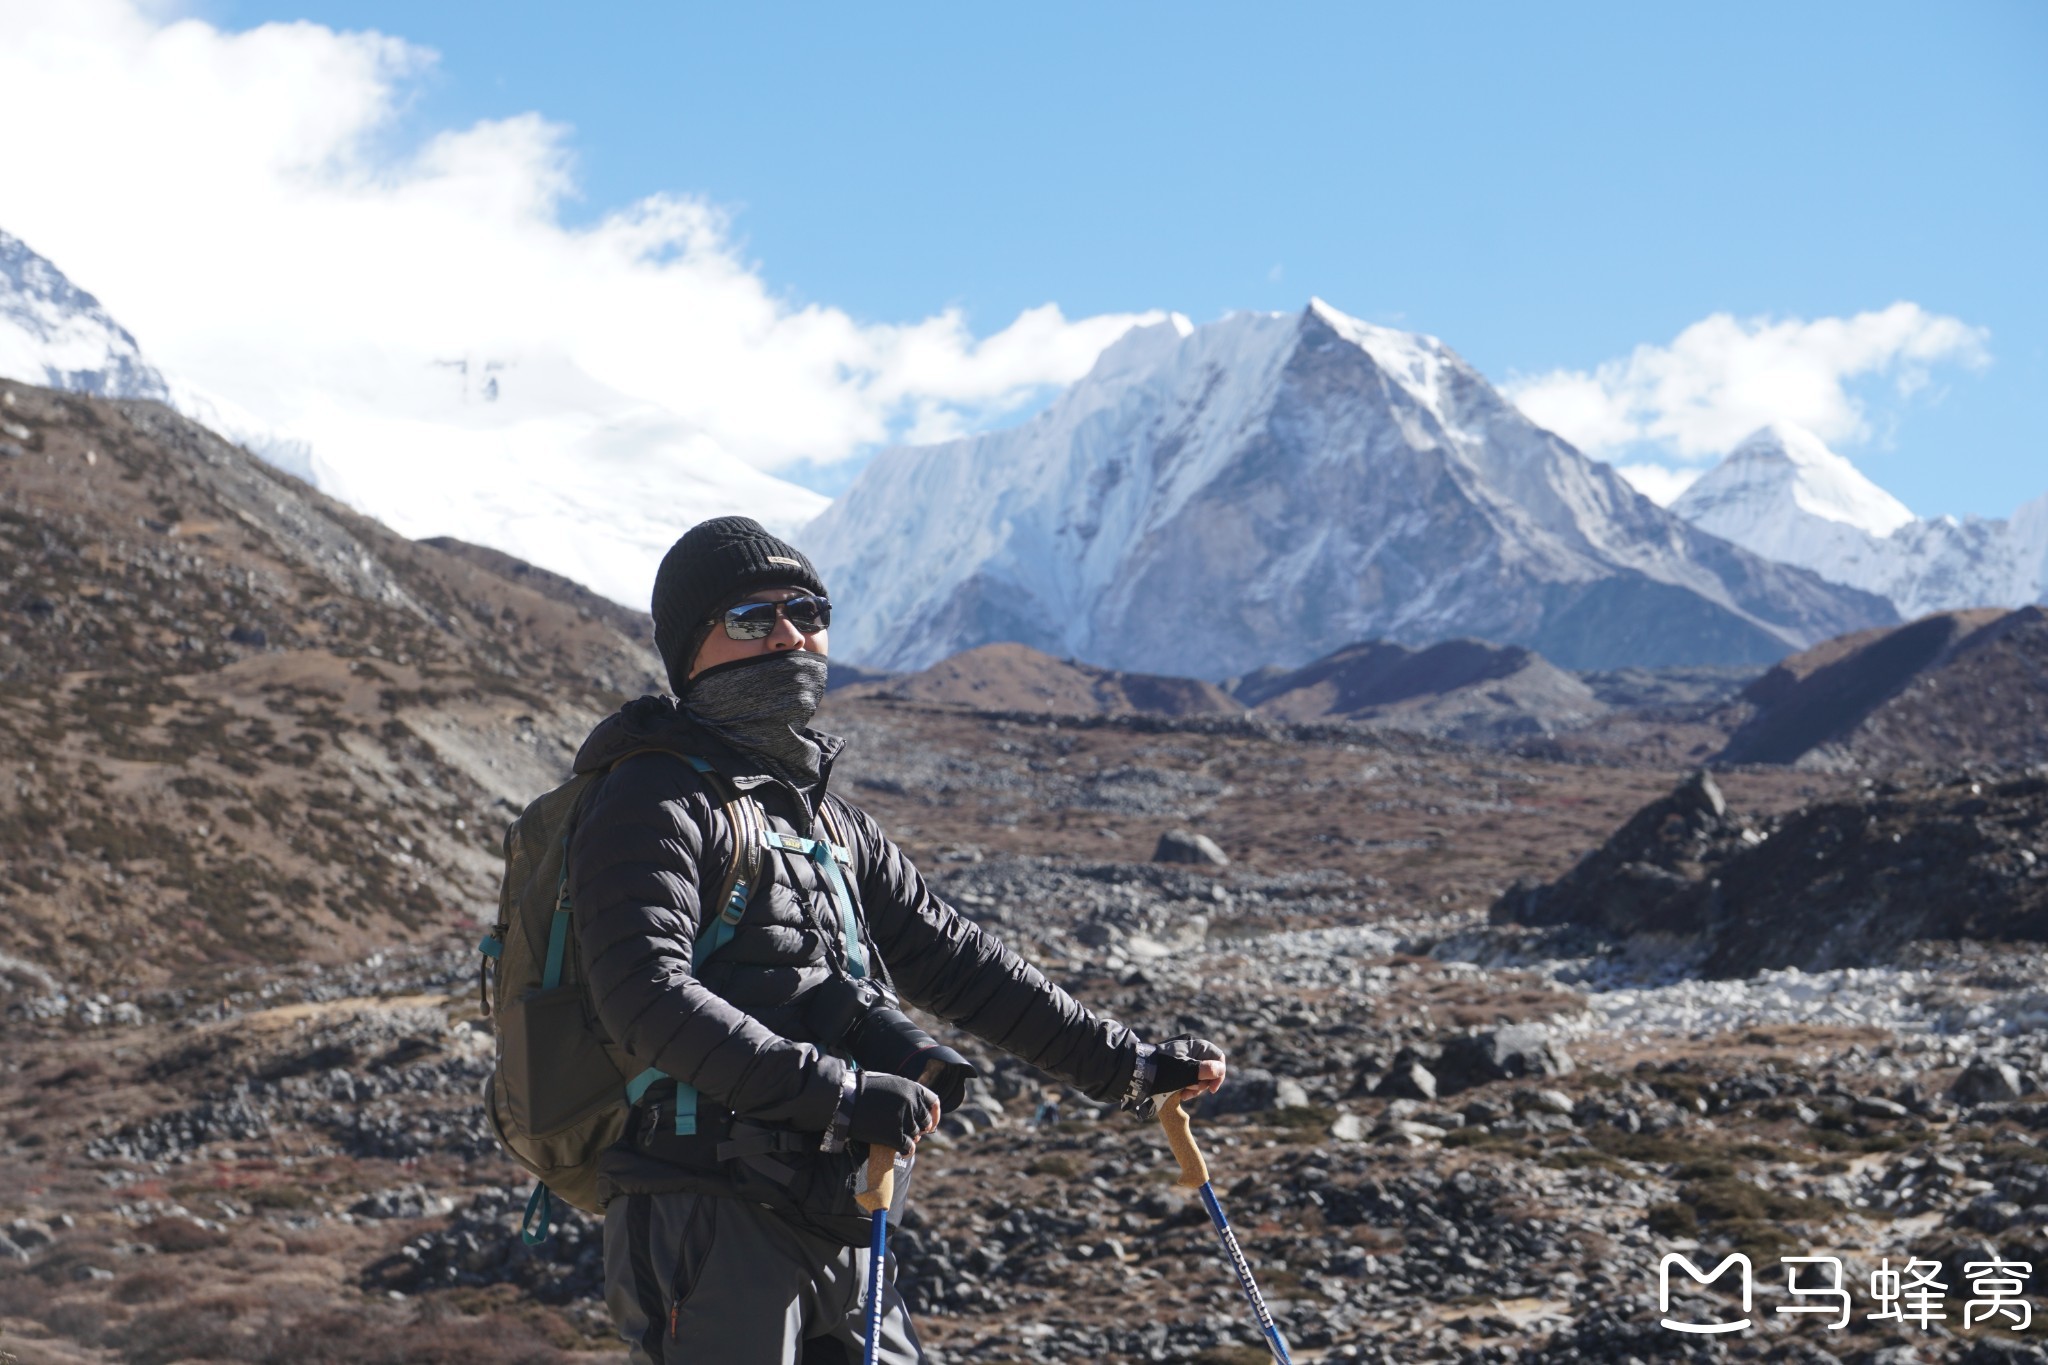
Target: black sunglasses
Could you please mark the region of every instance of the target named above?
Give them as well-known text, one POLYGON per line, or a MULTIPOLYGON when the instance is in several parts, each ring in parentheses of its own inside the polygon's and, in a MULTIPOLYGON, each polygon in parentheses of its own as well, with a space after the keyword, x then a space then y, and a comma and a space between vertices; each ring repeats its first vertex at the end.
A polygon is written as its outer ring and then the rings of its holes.
POLYGON ((787 619, 801 634, 810 635, 829 627, 831 619, 831 603, 825 598, 807 593, 801 593, 784 601, 743 603, 727 609, 718 620, 729 639, 744 641, 764 639, 774 631, 778 619, 787 619))

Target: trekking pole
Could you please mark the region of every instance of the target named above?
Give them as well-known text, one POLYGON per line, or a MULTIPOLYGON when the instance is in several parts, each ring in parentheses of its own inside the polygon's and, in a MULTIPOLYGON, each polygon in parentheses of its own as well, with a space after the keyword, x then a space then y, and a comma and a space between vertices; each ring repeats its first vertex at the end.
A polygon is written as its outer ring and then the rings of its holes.
POLYGON ((1177 1184, 1198 1192, 1251 1307, 1271 1355, 1278 1365, 1292 1365, 1288 1348, 1254 1280, 1246 1258, 1213 1191, 1205 1161, 1194 1140, 1189 1117, 1181 1107, 1182 1092, 1177 1092, 1162 1099, 1159 1110, 1161 1124, 1182 1173, 1177 1184))
POLYGON ((899 1154, 883 1146, 871 1146, 866 1172, 866 1188, 856 1192, 856 1203, 872 1214, 871 1257, 867 1280, 866 1323, 864 1365, 877 1365, 883 1313, 883 1297, 890 1209, 894 1197, 899 1154))

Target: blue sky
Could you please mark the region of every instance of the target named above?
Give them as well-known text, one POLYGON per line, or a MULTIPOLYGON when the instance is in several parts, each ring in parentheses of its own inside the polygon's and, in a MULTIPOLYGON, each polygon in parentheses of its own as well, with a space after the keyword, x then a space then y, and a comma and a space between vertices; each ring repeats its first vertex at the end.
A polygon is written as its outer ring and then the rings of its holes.
POLYGON ((1883 374, 1848 379, 1866 419, 1862 436, 1833 442, 1916 511, 2002 515, 2048 486, 2048 26, 2042 4, 1047 6, 1042 7, 220 3, 193 11, 226 30, 301 17, 342 29, 377 29, 440 54, 385 137, 400 148, 441 130, 532 111, 567 126, 579 196, 562 213, 586 223, 661 191, 698 196, 729 211, 739 251, 781 299, 842 309, 860 322, 911 322, 953 305, 981 335, 1048 301, 1070 318, 1165 308, 1204 320, 1237 308, 1297 308, 1313 293, 1358 316, 1440 335, 1496 380, 1597 367, 1709 317, 1843 318, 1903 301, 1983 331, 1978 364, 1945 358, 1910 395, 1883 374))

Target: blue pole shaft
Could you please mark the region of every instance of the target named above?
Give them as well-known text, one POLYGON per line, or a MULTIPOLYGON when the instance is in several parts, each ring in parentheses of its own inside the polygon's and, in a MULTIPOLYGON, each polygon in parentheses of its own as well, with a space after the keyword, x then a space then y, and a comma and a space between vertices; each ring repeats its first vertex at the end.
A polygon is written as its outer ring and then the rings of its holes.
POLYGON ((864 1365, 878 1365, 883 1312, 883 1299, 887 1249, 888 1210, 885 1205, 872 1214, 871 1258, 868 1270, 864 1356, 864 1365))
POLYGON ((1212 1185, 1206 1181, 1200 1185, 1198 1192, 1222 1243, 1246 1297, 1252 1309, 1269 1351, 1278 1365, 1293 1365, 1287 1346, 1254 1280, 1247 1260, 1214 1193, 1212 1185))

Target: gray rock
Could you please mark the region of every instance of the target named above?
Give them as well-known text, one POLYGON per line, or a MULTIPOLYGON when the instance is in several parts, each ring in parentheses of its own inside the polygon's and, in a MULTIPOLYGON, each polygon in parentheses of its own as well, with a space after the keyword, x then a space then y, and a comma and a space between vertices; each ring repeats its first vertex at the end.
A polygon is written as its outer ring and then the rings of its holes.
POLYGON ((30 1253, 4 1234, 0 1234, 0 1262, 9 1261, 25 1262, 31 1259, 30 1253))
POLYGON ((1214 841, 1205 835, 1182 829, 1175 829, 1162 833, 1155 848, 1152 861, 1223 867, 1230 865, 1228 857, 1214 841))
POLYGON ((452 1199, 431 1194, 418 1184, 375 1192, 352 1205, 349 1211, 357 1216, 378 1219, 410 1219, 438 1216, 450 1212, 453 1207, 452 1199))
POLYGON ((1442 1139, 1444 1131, 1428 1124, 1402 1119, 1381 1122, 1374 1131, 1373 1138, 1374 1142, 1413 1146, 1442 1139))
POLYGON ((1435 1074, 1404 1048, 1403 1055, 1396 1058, 1393 1068, 1374 1085, 1372 1093, 1383 1097, 1433 1101, 1439 1096, 1439 1082, 1435 1074))
POLYGON ((1342 1142, 1356 1142, 1363 1141, 1367 1134, 1366 1126, 1359 1115, 1351 1113, 1341 1113, 1331 1125, 1330 1134, 1333 1139, 1342 1142))
POLYGON ((1311 1101, 1304 1086, 1298 1080, 1283 1077, 1278 1079, 1276 1083, 1274 1106, 1282 1109, 1307 1107, 1311 1101))
POLYGON ((1852 1110, 1858 1116, 1876 1118, 1904 1118, 1909 1116, 1911 1111, 1904 1105, 1892 1100, 1875 1096, 1866 1096, 1855 1099, 1852 1110))
POLYGON ((1494 1123, 1510 1117, 1511 1111, 1506 1107, 1493 1101, 1484 1099, 1475 1099, 1465 1104, 1460 1111, 1467 1125, 1482 1126, 1494 1123))
POLYGON ((1541 1024, 1518 1024, 1446 1040, 1436 1071, 1439 1093, 1449 1094, 1497 1080, 1564 1075, 1574 1069, 1570 1058, 1541 1024))
POLYGON ((1217 1114, 1265 1112, 1277 1107, 1280 1082, 1271 1072, 1260 1068, 1234 1068, 1229 1068, 1222 1088, 1203 1102, 1205 1112, 1217 1114))
POLYGON ((49 1224, 39 1220, 27 1218, 17 1218, 7 1226, 7 1235, 18 1245, 29 1250, 48 1245, 54 1240, 54 1234, 49 1224))
POLYGON ((1971 1061, 1952 1085, 1949 1093, 1957 1102, 1966 1105, 2007 1102, 2018 1099, 2022 1093, 2021 1077, 2015 1067, 1995 1059, 1979 1057, 1971 1061))

